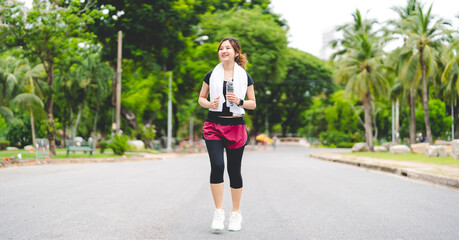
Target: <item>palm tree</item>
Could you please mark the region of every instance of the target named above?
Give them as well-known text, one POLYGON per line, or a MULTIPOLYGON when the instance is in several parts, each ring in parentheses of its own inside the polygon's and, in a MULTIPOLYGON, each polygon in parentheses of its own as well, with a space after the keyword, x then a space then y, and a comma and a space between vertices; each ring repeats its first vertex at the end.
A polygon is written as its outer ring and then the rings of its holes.
POLYGON ((417 78, 417 73, 420 69, 422 84, 422 93, 427 140, 431 145, 433 142, 430 124, 428 100, 429 99, 427 78, 433 76, 436 65, 435 58, 439 51, 442 45, 441 38, 444 33, 443 30, 447 22, 445 22, 441 19, 435 21, 431 14, 432 4, 426 12, 424 12, 422 5, 417 2, 415 12, 400 22, 401 29, 403 29, 406 37, 406 47, 411 50, 411 56, 407 60, 406 67, 409 72, 409 74, 417 78))
POLYGON ((344 47, 333 56, 341 55, 341 57, 336 63, 338 70, 334 73, 338 82, 345 83, 345 92, 357 95, 363 103, 364 112, 365 132, 366 142, 373 152, 372 114, 372 102, 375 97, 382 96, 386 96, 388 92, 388 84, 384 74, 385 72, 382 57, 384 53, 382 49, 382 39, 376 35, 376 31, 371 30, 374 23, 378 23, 374 20, 363 20, 358 9, 353 15, 354 23, 347 24, 338 28, 338 30, 343 32, 343 39, 332 44, 336 47, 339 42, 344 47))
POLYGON ((408 95, 409 101, 409 127, 410 143, 413 144, 416 142, 416 130, 415 107, 415 95, 417 87, 417 79, 419 79, 417 72, 410 71, 409 64, 408 64, 412 58, 413 52, 411 47, 407 46, 408 36, 405 27, 402 23, 415 13, 417 3, 417 0, 407 0, 407 5, 404 7, 397 6, 392 8, 399 16, 400 20, 392 20, 388 21, 389 25, 395 26, 395 28, 392 32, 393 34, 401 36, 404 42, 403 46, 393 51, 389 59, 390 64, 395 62, 394 67, 397 73, 395 84, 392 90, 393 93, 399 93, 393 98, 396 98, 402 94, 403 96, 408 95), (408 93, 400 91, 402 86, 406 89, 408 93))
MULTIPOLYGON (((457 38, 457 31, 450 34, 452 40, 451 40, 449 45, 445 45, 442 52, 441 57, 442 62, 445 64, 445 68, 442 74, 441 79, 444 84, 444 97, 450 100, 451 104, 451 108, 454 109, 454 105, 458 106, 459 84, 459 38, 457 38)), ((459 138, 459 129, 458 125, 454 121, 458 122, 458 110, 451 112, 453 119, 453 126, 456 125, 456 130, 452 138, 459 138)))
POLYGON ((45 115, 44 109, 44 105, 39 95, 43 96, 41 92, 37 91, 36 85, 38 85, 37 78, 45 78, 45 73, 43 65, 39 64, 31 68, 26 61, 25 64, 25 72, 21 79, 20 83, 23 87, 25 92, 18 95, 11 101, 11 105, 15 106, 21 111, 25 111, 30 113, 31 120, 32 142, 34 145, 36 137, 35 130, 35 120, 34 115, 42 119, 45 115))
MULTIPOLYGON (((107 63, 101 62, 98 55, 92 54, 94 55, 88 55, 84 60, 78 59, 74 59, 73 61, 76 65, 76 69, 74 72, 74 76, 76 81, 79 86, 81 91, 80 98, 80 104, 78 113, 74 128, 72 135, 74 139, 76 134, 81 116, 82 110, 85 102, 88 96, 94 96, 95 101, 96 105, 96 110, 94 124, 94 133, 95 135, 98 114, 99 110, 99 104, 108 94, 110 89, 109 86, 109 80, 114 74, 113 70, 107 63)), ((94 144, 96 140, 94 137, 94 144)))
POLYGON ((44 69, 42 63, 30 68, 28 61, 16 59, 10 56, 5 59, 0 59, 0 99, 2 104, 0 104, 0 114, 6 116, 6 120, 12 122, 17 122, 18 120, 14 118, 11 108, 15 107, 20 111, 25 111, 30 113, 31 119, 32 140, 35 144, 35 138, 34 113, 40 117, 44 115, 44 105, 42 101, 35 93, 35 87, 34 79, 40 77, 44 77, 44 69))

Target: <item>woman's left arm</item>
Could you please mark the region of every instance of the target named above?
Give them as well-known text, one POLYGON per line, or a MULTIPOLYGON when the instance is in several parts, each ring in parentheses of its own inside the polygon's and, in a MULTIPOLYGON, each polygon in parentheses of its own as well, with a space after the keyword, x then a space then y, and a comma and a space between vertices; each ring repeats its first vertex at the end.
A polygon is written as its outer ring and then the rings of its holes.
POLYGON ((250 110, 254 110, 256 107, 256 102, 254 90, 253 84, 247 87, 247 91, 246 96, 247 96, 247 100, 245 100, 242 106, 242 107, 250 110))

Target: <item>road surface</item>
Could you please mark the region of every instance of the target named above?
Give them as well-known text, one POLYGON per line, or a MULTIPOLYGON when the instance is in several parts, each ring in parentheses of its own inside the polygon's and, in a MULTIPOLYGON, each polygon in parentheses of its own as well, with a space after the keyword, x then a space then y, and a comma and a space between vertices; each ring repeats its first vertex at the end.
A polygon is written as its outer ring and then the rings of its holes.
MULTIPOLYGON (((0 239, 459 239, 459 191, 441 188, 391 175, 340 164, 309 158, 308 154, 315 151, 331 151, 327 149, 313 149, 291 146, 278 146, 277 150, 247 151, 244 156, 243 167, 244 189, 241 210, 243 218, 243 231, 214 233, 210 228, 213 210, 213 203, 208 182, 210 167, 207 154, 189 155, 161 160, 109 163, 43 165, 0 169, 0 239)), ((226 185, 224 206, 228 217, 231 206, 229 189, 226 185)))

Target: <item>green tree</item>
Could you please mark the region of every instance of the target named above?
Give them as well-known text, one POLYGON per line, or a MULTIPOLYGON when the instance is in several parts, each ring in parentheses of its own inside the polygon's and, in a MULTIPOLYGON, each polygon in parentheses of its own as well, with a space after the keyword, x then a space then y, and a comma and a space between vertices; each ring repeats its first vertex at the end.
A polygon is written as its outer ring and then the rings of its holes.
POLYGON ((280 83, 271 85, 273 99, 277 99, 278 93, 282 94, 277 105, 273 104, 269 104, 268 111, 272 114, 277 114, 281 116, 279 120, 281 121, 283 136, 286 136, 287 131, 292 132, 297 132, 303 121, 301 113, 308 109, 312 103, 312 98, 322 93, 328 95, 333 91, 332 74, 330 68, 325 65, 325 62, 305 52, 295 49, 289 48, 287 62, 287 72, 286 79, 280 83))
MULTIPOLYGON (((284 80, 287 72, 287 31, 276 21, 277 17, 263 11, 261 7, 256 6, 252 9, 236 8, 229 11, 217 11, 212 14, 208 13, 203 16, 200 26, 203 29, 201 34, 209 36, 209 42, 218 42, 225 37, 231 36, 237 38, 241 44, 242 52, 247 54, 249 62, 247 69, 255 83, 254 85, 257 102, 260 106, 266 106, 249 112, 253 123, 252 134, 256 134, 264 127, 266 118, 267 110, 272 104, 274 98, 280 98, 281 94, 273 96, 279 92, 274 90, 274 84, 279 84, 284 80)), ((215 48, 214 53, 214 61, 218 64, 217 52, 215 48)), ((203 71, 201 79, 206 71, 203 71)))
POLYGON ((358 9, 353 15, 354 22, 338 28, 338 30, 343 32, 343 37, 334 44, 340 43, 343 49, 335 54, 343 56, 336 61, 337 68, 335 75, 338 82, 342 82, 345 86, 346 93, 354 94, 359 97, 363 103, 365 128, 365 139, 371 150, 373 149, 372 104, 374 97, 383 96, 387 96, 389 84, 385 76, 384 65, 382 61, 383 51, 381 38, 377 36, 377 32, 371 28, 377 22, 374 20, 365 20, 361 18, 360 12, 358 9))
POLYGON ((388 24, 395 27, 391 32, 396 37, 402 37, 404 42, 403 46, 393 51, 390 56, 388 62, 393 66, 396 72, 396 80, 391 93, 393 100, 402 95, 402 99, 406 99, 408 94, 409 104, 409 131, 410 143, 413 144, 416 142, 416 119, 415 115, 416 103, 416 91, 418 84, 420 73, 417 69, 412 67, 411 64, 413 57, 413 52, 411 47, 407 43, 409 37, 404 23, 415 13, 418 2, 417 0, 407 0, 407 3, 405 7, 397 6, 392 8, 399 16, 399 20, 390 20, 388 24))
POLYGON ((441 74, 441 79, 444 84, 444 94, 445 100, 449 101, 450 104, 453 105, 455 122, 454 125, 456 126, 455 131, 455 138, 459 138, 459 97, 458 99, 459 91, 459 39, 458 35, 459 31, 456 31, 449 34, 451 38, 449 45, 444 45, 442 52, 440 55, 441 60, 444 65, 444 70, 441 74))
POLYGON ((38 2, 34 2, 32 9, 26 11, 22 4, 14 2, 12 4, 8 3, 2 2, 0 8, 4 23, 0 28, 7 37, 6 44, 16 46, 21 46, 26 54, 32 59, 39 59, 45 69, 48 86, 45 104, 48 119, 47 124, 47 132, 51 155, 56 155, 56 129, 53 112, 54 100, 54 73, 56 60, 68 49, 69 39, 77 37, 91 39, 91 34, 85 31, 86 26, 93 21, 93 18, 100 17, 98 11, 81 8, 85 4, 80 1, 71 0, 66 8, 60 7, 46 1, 38 2))
POLYGON ((74 59, 73 63, 77 65, 74 71, 74 76, 77 84, 81 90, 79 96, 79 108, 72 135, 73 139, 76 135, 82 111, 88 97, 89 96, 93 96, 94 102, 96 106, 94 129, 96 127, 97 121, 97 114, 98 116, 100 102, 109 94, 109 80, 113 77, 114 73, 113 69, 106 63, 102 62, 98 56, 94 54, 90 54, 81 59, 74 59))
POLYGON ((32 143, 35 141, 35 136, 34 115, 40 119, 44 116, 43 103, 40 97, 35 94, 42 95, 37 91, 35 90, 39 80, 38 79, 44 77, 44 71, 42 63, 32 67, 27 60, 19 60, 12 56, 4 58, 0 58, 0 81, 1 97, 0 111, 7 116, 8 116, 9 122, 14 122, 18 120, 13 116, 14 110, 21 112, 26 112, 30 114, 31 120, 32 143))
POLYGON ((406 47, 412 51, 414 51, 411 55, 410 60, 405 63, 409 66, 408 74, 414 76, 420 69, 422 85, 422 94, 427 141, 431 144, 433 143, 429 113, 429 92, 428 94, 429 87, 428 78, 433 76, 435 74, 436 66, 436 57, 442 45, 441 40, 445 27, 448 23, 440 19, 437 20, 431 15, 432 5, 428 8, 427 12, 424 12, 422 5, 417 2, 415 12, 400 23, 402 29, 405 30, 406 42, 406 47))

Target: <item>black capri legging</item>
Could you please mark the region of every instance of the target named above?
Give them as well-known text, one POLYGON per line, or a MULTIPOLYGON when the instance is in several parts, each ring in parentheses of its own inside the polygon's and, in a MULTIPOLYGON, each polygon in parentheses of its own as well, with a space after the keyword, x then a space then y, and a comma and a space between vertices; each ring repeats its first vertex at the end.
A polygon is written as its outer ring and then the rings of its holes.
POLYGON ((233 149, 228 148, 223 140, 205 140, 210 160, 211 166, 210 183, 216 184, 223 182, 224 169, 225 167, 223 149, 227 150, 226 151, 228 168, 227 169, 230 181, 230 187, 236 189, 242 188, 243 184, 241 172, 241 165, 244 147, 233 149))

